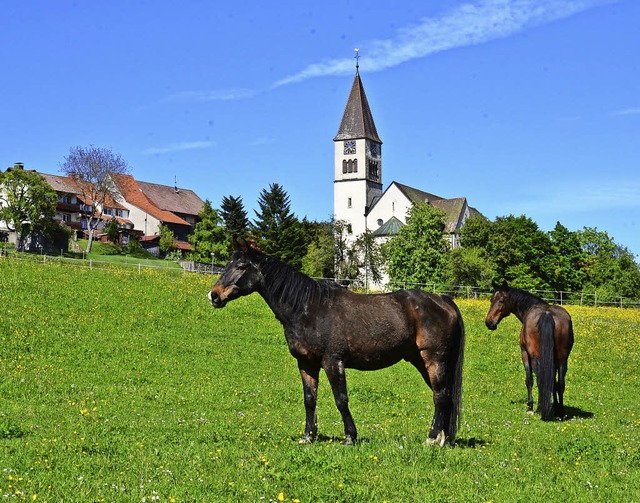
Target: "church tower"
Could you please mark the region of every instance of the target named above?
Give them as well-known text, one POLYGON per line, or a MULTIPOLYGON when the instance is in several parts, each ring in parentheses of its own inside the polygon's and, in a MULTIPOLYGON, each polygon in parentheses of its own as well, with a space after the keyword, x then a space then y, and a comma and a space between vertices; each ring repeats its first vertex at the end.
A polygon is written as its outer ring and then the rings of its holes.
POLYGON ((352 238, 356 238, 368 228, 367 217, 369 210, 382 194, 382 173, 381 150, 382 142, 378 135, 359 73, 359 68, 356 64, 356 73, 338 132, 334 139, 334 219, 348 222, 351 227, 352 238))

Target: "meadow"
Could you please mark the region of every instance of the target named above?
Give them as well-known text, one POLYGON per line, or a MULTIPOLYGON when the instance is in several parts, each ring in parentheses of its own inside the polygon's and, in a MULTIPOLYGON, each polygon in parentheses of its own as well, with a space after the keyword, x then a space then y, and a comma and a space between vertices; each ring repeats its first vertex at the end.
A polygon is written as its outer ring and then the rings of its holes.
POLYGON ((463 420, 456 446, 441 448, 424 445, 433 411, 432 395, 415 370, 406 362, 377 372, 347 371, 350 406, 359 430, 359 442, 350 448, 339 444, 344 430, 325 376, 321 375, 318 404, 319 438, 313 445, 298 445, 304 426, 302 388, 295 361, 288 353, 280 324, 257 294, 234 301, 221 311, 212 309, 206 298, 213 277, 168 270, 95 269, 71 267, 53 262, 34 263, 2 257, 0 261, 0 500, 64 502, 208 502, 229 501, 344 502, 471 501, 478 502, 573 501, 638 501, 640 497, 640 340, 640 311, 631 309, 570 307, 577 339, 569 363, 565 401, 569 418, 548 423, 526 413, 526 391, 518 344, 519 322, 511 315, 492 333, 483 325, 488 306, 487 300, 458 300, 466 325, 467 339, 464 376, 463 420))

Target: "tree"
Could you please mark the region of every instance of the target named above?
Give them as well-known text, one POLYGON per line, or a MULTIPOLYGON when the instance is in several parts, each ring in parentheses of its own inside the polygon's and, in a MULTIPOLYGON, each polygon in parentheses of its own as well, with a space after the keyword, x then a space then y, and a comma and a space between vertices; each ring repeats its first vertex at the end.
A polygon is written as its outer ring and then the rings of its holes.
POLYGON ((160 232, 159 247, 160 251, 166 254, 173 249, 175 240, 175 236, 172 230, 166 225, 162 224, 160 227, 160 232))
POLYGON ((204 262, 209 262, 215 259, 220 262, 226 261, 229 256, 229 239, 218 215, 218 213, 212 206, 210 200, 205 200, 203 207, 198 216, 198 220, 192 233, 188 238, 192 246, 192 258, 197 261, 204 262))
POLYGON ((15 167, 0 173, 0 219, 6 222, 8 228, 17 234, 16 249, 23 250, 27 237, 37 229, 42 229, 52 222, 57 203, 57 194, 42 176, 34 171, 24 170, 20 164, 15 167))
POLYGON ((119 228, 118 223, 116 217, 112 217, 103 227, 103 232, 106 233, 108 240, 116 244, 118 238, 119 228))
POLYGON ((367 230, 356 239, 353 245, 353 255, 358 261, 359 280, 367 291, 369 288, 369 284, 374 283, 378 284, 382 281, 386 262, 382 248, 376 241, 372 231, 367 230))
POLYGON ((296 269, 300 270, 302 266, 302 260, 306 252, 305 238, 302 227, 298 219, 290 210, 290 199, 283 187, 275 183, 270 185, 269 190, 263 189, 260 194, 258 201, 260 210, 255 210, 256 216, 251 229, 259 247, 265 253, 276 257, 286 262, 296 269))
POLYGON ((400 228, 399 233, 390 240, 385 246, 385 252, 388 259, 389 276, 391 281, 400 282, 425 283, 441 283, 445 281, 447 274, 447 255, 450 247, 443 237, 444 221, 444 212, 426 203, 417 203, 409 210, 406 225, 400 228))
POLYGON ((335 264, 335 256, 333 234, 333 226, 331 222, 316 223, 315 230, 311 236, 306 255, 303 258, 301 271, 311 277, 330 278, 334 278, 335 264))
POLYGON ((485 290, 489 290, 495 277, 495 264, 492 259, 488 256, 484 249, 479 247, 461 247, 451 250, 449 256, 450 280, 453 285, 466 286, 475 286, 485 290))
POLYGON ((585 253, 582 248, 578 233, 570 231, 558 221, 553 230, 549 232, 551 242, 553 271, 551 279, 551 287, 556 290, 565 291, 579 291, 582 287, 585 277, 585 253))
POLYGON ((221 204, 220 215, 226 228, 227 233, 231 239, 238 240, 247 236, 249 227, 249 221, 241 197, 224 196, 221 204))
POLYGON ((594 228, 585 227, 582 231, 577 232, 578 238, 585 255, 585 273, 586 277, 583 286, 585 290, 596 291, 600 299, 612 301, 619 297, 637 298, 640 290, 640 270, 632 253, 626 248, 615 243, 613 239, 604 231, 599 231, 594 228))
POLYGON ((70 148, 70 153, 65 158, 61 166, 61 171, 75 182, 80 192, 84 205, 83 217, 86 221, 89 235, 87 252, 91 251, 94 232, 100 222, 107 198, 117 191, 113 175, 128 174, 128 166, 125 160, 118 154, 114 153, 108 149, 96 147, 92 145, 87 148, 78 146, 70 148))

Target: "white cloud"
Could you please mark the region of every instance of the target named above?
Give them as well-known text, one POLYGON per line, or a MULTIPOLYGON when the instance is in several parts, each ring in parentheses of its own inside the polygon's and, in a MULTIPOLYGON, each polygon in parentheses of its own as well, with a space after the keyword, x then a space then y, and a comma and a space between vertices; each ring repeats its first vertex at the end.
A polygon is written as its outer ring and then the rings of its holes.
POLYGON ((184 142, 172 144, 164 147, 153 147, 146 149, 142 152, 145 155, 156 155, 177 152, 192 150, 203 149, 209 148, 213 146, 213 142, 209 141, 195 141, 191 142, 184 142))
POLYGON ((630 108, 619 110, 613 113, 614 116, 619 116, 636 115, 640 115, 640 107, 636 107, 634 108, 630 108))
MULTIPOLYGON (((467 2, 437 18, 423 18, 417 25, 400 29, 395 38, 383 40, 375 40, 360 46, 365 48, 367 56, 367 71, 371 72, 383 70, 411 60, 454 48, 481 44, 493 40, 510 36, 527 28, 569 17, 594 7, 618 0, 480 0, 473 2, 467 2)), ((353 72, 354 64, 352 58, 334 59, 312 64, 295 74, 286 77, 274 83, 273 88, 315 77, 330 75, 341 75, 353 72)))

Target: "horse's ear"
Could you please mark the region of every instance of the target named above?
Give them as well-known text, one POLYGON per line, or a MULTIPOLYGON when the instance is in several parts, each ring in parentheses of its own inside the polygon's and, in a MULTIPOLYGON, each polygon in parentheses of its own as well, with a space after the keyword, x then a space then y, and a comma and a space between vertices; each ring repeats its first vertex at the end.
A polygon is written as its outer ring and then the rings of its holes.
POLYGON ((234 251, 240 251, 245 252, 250 248, 250 244, 248 242, 245 238, 240 238, 232 237, 232 246, 234 251))
POLYGON ((509 287, 505 278, 504 280, 503 278, 502 283, 500 283, 494 279, 492 282, 492 287, 494 291, 497 290, 502 289, 507 290, 510 288, 509 287))

